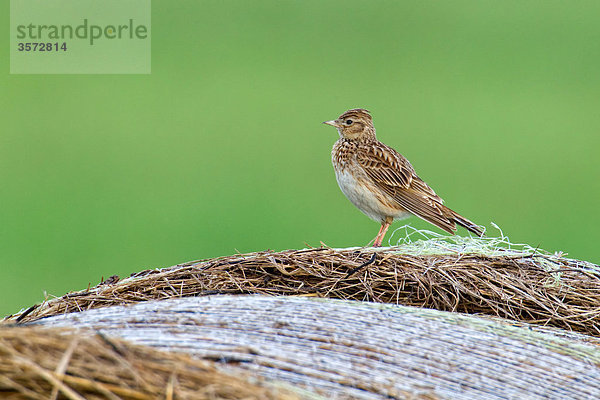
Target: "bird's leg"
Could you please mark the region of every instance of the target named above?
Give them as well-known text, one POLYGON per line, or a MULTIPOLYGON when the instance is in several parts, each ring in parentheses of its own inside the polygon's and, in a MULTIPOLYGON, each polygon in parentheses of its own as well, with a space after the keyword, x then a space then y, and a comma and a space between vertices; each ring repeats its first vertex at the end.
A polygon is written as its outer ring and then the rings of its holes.
POLYGON ((384 237, 390 225, 393 220, 393 218, 387 217, 382 223, 378 234, 375 239, 374 245, 372 246, 376 247, 380 247, 384 237))
POLYGON ((381 225, 381 226, 377 235, 375 239, 374 238, 374 242, 373 246, 375 247, 379 247, 381 244, 382 239, 381 237, 381 233, 383 229, 384 225, 383 221, 381 225))

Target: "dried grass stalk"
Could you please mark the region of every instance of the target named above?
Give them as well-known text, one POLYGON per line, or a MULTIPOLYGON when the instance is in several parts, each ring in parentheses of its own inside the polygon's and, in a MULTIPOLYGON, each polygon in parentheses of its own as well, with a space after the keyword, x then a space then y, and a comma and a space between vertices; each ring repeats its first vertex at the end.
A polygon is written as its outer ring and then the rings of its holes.
POLYGON ((141 271, 122 281, 113 278, 91 289, 71 293, 43 303, 6 319, 10 322, 26 322, 49 316, 107 306, 129 304, 156 299, 221 294, 250 294, 312 296, 398 304, 477 314, 486 314, 534 324, 553 326, 600 337, 600 268, 592 264, 532 251, 522 252, 496 250, 483 252, 439 251, 407 252, 407 247, 378 249, 370 248, 337 249, 321 248, 275 252, 268 251, 197 261, 162 269, 141 271))
POLYGON ((133 345, 118 339, 109 339, 103 336, 79 333, 73 334, 61 329, 44 329, 32 327, 0 329, 0 399, 68 399, 72 400, 97 399, 147 400, 154 399, 274 399, 287 400, 300 399, 296 395, 268 387, 257 381, 251 383, 246 375, 235 376, 220 372, 208 361, 195 360, 184 354, 163 352, 144 346, 133 345))

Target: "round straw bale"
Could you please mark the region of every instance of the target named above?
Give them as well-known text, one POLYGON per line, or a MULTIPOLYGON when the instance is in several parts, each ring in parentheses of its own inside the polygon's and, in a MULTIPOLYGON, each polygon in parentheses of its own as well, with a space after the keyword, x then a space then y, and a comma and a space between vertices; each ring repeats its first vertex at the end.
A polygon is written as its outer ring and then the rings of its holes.
MULTIPOLYGON (((284 381, 321 394, 327 398, 380 399, 401 398, 459 399, 545 399, 554 398, 583 399, 600 398, 600 351, 598 347, 576 338, 584 335, 561 337, 511 325, 507 321, 420 308, 363 302, 300 297, 242 296, 222 295, 144 302, 127 306, 115 306, 45 318, 33 323, 38 326, 55 327, 78 327, 96 330, 106 337, 117 338, 171 352, 181 352, 207 360, 216 360, 225 372, 251 371, 269 380, 284 381)), ((294 276, 301 267, 285 265, 278 267, 294 276)))
POLYGON ((115 305, 132 304, 151 300, 219 294, 250 294, 308 296, 398 304, 474 314, 484 314, 542 326, 552 326, 600 337, 600 268, 593 264, 533 251, 516 251, 483 247, 481 240, 469 239, 470 246, 457 249, 446 243, 423 241, 417 252, 414 247, 332 249, 324 248, 252 253, 191 262, 167 268, 143 271, 121 280, 114 276, 95 287, 50 300, 6 318, 6 322, 26 322, 49 316, 115 305))

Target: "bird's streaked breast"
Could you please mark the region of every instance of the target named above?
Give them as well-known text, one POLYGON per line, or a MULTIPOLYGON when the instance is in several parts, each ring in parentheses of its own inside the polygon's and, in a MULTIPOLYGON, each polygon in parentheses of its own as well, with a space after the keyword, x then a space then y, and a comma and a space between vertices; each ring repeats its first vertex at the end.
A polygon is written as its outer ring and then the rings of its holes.
POLYGON ((367 216, 375 221, 380 222, 387 217, 392 217, 396 219, 405 217, 411 214, 408 213, 387 195, 377 188, 372 181, 361 168, 355 158, 355 153, 351 150, 352 143, 345 143, 345 141, 338 141, 334 146, 332 153, 332 161, 334 168, 337 182, 341 190, 348 199, 367 216))

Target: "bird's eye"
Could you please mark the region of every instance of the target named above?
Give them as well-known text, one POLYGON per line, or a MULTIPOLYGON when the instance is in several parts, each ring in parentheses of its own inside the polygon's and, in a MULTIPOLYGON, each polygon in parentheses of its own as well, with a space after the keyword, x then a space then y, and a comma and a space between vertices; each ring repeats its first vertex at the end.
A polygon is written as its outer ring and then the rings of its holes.
POLYGON ((346 125, 350 125, 354 122, 353 121, 349 119, 345 121, 346 125))

